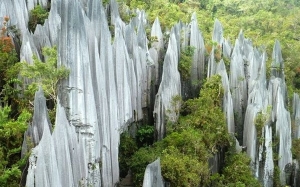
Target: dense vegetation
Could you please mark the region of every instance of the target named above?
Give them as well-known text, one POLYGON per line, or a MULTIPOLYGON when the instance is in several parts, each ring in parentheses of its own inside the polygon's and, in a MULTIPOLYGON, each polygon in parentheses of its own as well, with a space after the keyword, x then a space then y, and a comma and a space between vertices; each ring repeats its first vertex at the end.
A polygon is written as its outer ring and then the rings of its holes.
MULTIPOLYGON (((5 21, 3 24, 0 35, 0 120, 0 186, 8 186, 13 187, 21 185, 21 179, 23 171, 26 166, 27 160, 30 153, 25 154, 21 160, 21 150, 24 137, 24 132, 26 131, 33 114, 33 105, 34 95, 40 86, 44 91, 51 120, 54 122, 56 102, 56 89, 58 81, 68 76, 69 70, 63 67, 57 67, 57 51, 56 47, 50 48, 44 48, 42 51, 42 58, 46 59, 43 63, 37 56, 33 56, 33 64, 30 65, 28 62, 19 62, 19 58, 11 38, 7 34, 7 30, 12 28, 6 27, 6 23, 9 22, 9 18, 5 17, 5 21)), ((47 17, 45 11, 39 12, 41 8, 39 5, 37 8, 32 11, 30 23, 34 23, 33 28, 33 31, 37 23, 42 23, 47 17)), ((32 148, 32 143, 26 139, 27 146, 32 148)))
POLYGON ((158 16, 164 32, 169 29, 179 20, 189 23, 191 14, 196 12, 200 29, 203 33, 206 44, 211 45, 211 37, 214 20, 217 19, 223 24, 224 30, 224 37, 230 39, 233 45, 241 29, 247 38, 252 39, 253 44, 257 46, 262 46, 266 49, 268 56, 268 67, 270 67, 273 47, 275 39, 279 40, 281 44, 283 57, 285 64, 285 69, 286 80, 291 98, 293 91, 298 91, 300 85, 299 82, 300 73, 299 69, 300 65, 300 59, 299 55, 295 55, 300 49, 300 33, 298 32, 300 28, 300 22, 298 18, 300 14, 300 5, 299 1, 291 0, 271 0, 267 1, 257 0, 246 1, 234 0, 172 0, 168 1, 164 0, 135 0, 131 1, 123 0, 117 0, 121 3, 121 7, 127 6, 131 9, 137 8, 146 10, 150 24, 152 24, 157 16, 158 16))
MULTIPOLYGON (((165 180, 172 186, 234 186, 238 185, 253 186, 259 186, 258 182, 252 175, 250 167, 250 159, 243 153, 235 153, 235 141, 227 131, 224 115, 221 108, 223 95, 223 90, 220 76, 214 76, 205 82, 198 98, 192 99, 187 101, 182 104, 181 115, 177 123, 168 125, 168 134, 163 140, 159 141, 152 145, 144 145, 136 152, 130 152, 127 156, 132 156, 129 160, 126 156, 127 165, 127 169, 131 169, 135 186, 140 186, 142 183, 144 172, 147 165, 159 157, 161 160, 162 174, 165 180), (219 150, 230 148, 226 156, 226 166, 221 175, 215 175, 211 178, 210 166, 208 160, 216 154, 223 154, 219 150)), ((133 150, 131 147, 136 147, 135 141, 128 136, 123 135, 121 141, 120 150, 121 156, 124 156, 123 152, 127 153, 133 150)))
MULTIPOLYGON (((225 122, 222 116, 221 104, 216 106, 221 100, 212 101, 213 92, 218 92, 218 87, 208 89, 207 84, 217 85, 216 80, 207 80, 198 98, 183 102, 178 123, 174 124, 168 123, 166 138, 149 146, 140 147, 138 151, 129 155, 133 155, 127 167, 133 172, 135 186, 141 185, 144 170, 149 163, 160 157, 163 178, 173 186, 260 186, 259 182, 253 177, 250 165, 250 160, 245 153, 235 153, 234 148, 235 143, 224 128, 225 122), (226 149, 225 164, 219 174, 210 175, 208 158, 219 153, 222 148, 226 149)), ((285 67, 286 82, 288 87, 289 100, 294 92, 299 92, 300 62, 297 53, 300 49, 300 37, 299 33, 300 23, 298 19, 300 12, 300 3, 296 1, 280 0, 263 1, 259 0, 246 1, 232 0, 177 0, 173 1, 157 0, 150 1, 146 0, 135 0, 131 1, 119 0, 121 4, 120 12, 126 9, 123 7, 146 9, 150 25, 154 22, 155 18, 159 17, 163 32, 168 30, 179 20, 188 23, 192 13, 196 12, 200 29, 204 37, 208 55, 214 43, 211 39, 214 20, 218 18, 224 27, 224 37, 229 38, 233 44, 241 29, 246 37, 252 39, 253 44, 262 50, 266 50, 268 57, 267 65, 270 72, 270 69, 274 42, 277 38, 281 43, 285 67)), ((182 49, 179 69, 182 80, 189 76, 191 49, 182 49)), ((299 152, 298 140, 293 140, 293 153, 295 158, 299 152)), ((275 166, 274 177, 274 186, 280 186, 278 179, 279 171, 275 166)), ((221 50, 216 49, 215 56, 217 60, 221 59, 221 50)), ((258 119, 255 125, 261 125, 258 119)), ((228 59, 224 59, 228 67, 228 59)), ((259 115, 259 120, 265 120, 259 115)), ((124 145, 121 140, 120 148, 124 145)), ((134 137, 131 142, 134 143, 134 137)), ((291 105, 290 99, 289 108, 291 105)))
MULTIPOLYGON (((259 186, 258 181, 252 175, 249 164, 251 160, 243 153, 234 152, 235 142, 227 132, 223 113, 221 109, 223 90, 220 83, 220 77, 216 76, 206 81, 198 97, 187 101, 182 101, 178 98, 174 98, 174 102, 181 102, 180 117, 176 124, 169 123, 166 138, 153 144, 153 134, 154 130, 152 125, 145 125, 139 128, 135 137, 125 134, 121 135, 120 156, 120 164, 121 176, 125 176, 129 168, 133 172, 134 182, 137 186, 141 184, 146 166, 160 156, 163 178, 173 186, 259 186), (219 174, 211 175, 208 159, 217 154, 221 154, 221 150, 225 150, 225 165, 219 174)), ((224 27, 224 36, 233 43, 241 28, 247 37, 251 38, 256 46, 264 45, 268 55, 268 66, 270 67, 271 61, 272 47, 276 38, 281 42, 283 55, 285 63, 285 72, 289 93, 299 92, 300 86, 300 56, 296 55, 300 49, 300 22, 298 18, 300 14, 300 2, 295 0, 271 0, 267 1, 257 0, 248 1, 244 0, 147 0, 119 0, 121 14, 127 22, 134 14, 127 15, 123 12, 127 6, 131 9, 139 8, 146 10, 150 25, 158 15, 164 32, 170 29, 179 20, 189 23, 192 12, 196 12, 200 29, 203 33, 207 49, 212 48, 211 36, 214 19, 219 19, 224 27)), ((44 49, 43 57, 47 60, 46 64, 34 56, 34 66, 23 62, 19 63, 18 57, 10 38, 5 35, 6 30, 2 28, 0 40, 0 99, 1 103, 0 110, 0 186, 19 186, 22 171, 26 163, 26 159, 20 159, 20 152, 24 134, 32 115, 32 103, 34 93, 39 86, 43 87, 53 116, 55 110, 56 84, 68 75, 66 68, 56 69, 56 48, 44 49), (30 84, 26 84, 17 75, 22 75, 24 79, 29 79, 30 84)), ((37 24, 42 24, 48 16, 47 10, 38 5, 31 12, 29 24, 30 31, 34 32, 37 24)), ((184 79, 188 77, 190 66, 189 61, 194 49, 188 48, 182 52, 180 68, 181 76, 184 79)), ((294 140, 293 156, 299 159, 299 140, 294 140)))

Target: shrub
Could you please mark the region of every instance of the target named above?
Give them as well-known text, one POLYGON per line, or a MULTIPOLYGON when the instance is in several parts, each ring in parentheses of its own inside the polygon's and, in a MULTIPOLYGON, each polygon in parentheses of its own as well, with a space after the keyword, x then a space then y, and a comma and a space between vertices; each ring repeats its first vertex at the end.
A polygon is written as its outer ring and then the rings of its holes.
POLYGON ((180 73, 182 79, 184 80, 188 80, 190 77, 191 70, 193 58, 193 56, 195 48, 191 46, 187 46, 186 48, 181 51, 178 67, 178 69, 180 73))
POLYGON ((24 160, 20 160, 22 142, 23 140, 23 135, 27 128, 28 123, 31 118, 31 114, 24 110, 19 116, 16 120, 9 117, 10 116, 11 108, 6 106, 7 107, 0 107, 0 186, 19 186, 19 182, 21 177, 21 169, 25 164, 24 160))
POLYGON ((144 126, 139 127, 136 134, 136 140, 139 147, 152 145, 153 144, 154 136, 154 126, 146 125, 142 125, 144 126))
POLYGON ((38 24, 44 24, 45 20, 47 19, 49 14, 46 9, 45 9, 40 5, 38 5, 31 10, 29 20, 29 30, 33 32, 34 32, 37 25, 38 24))
POLYGON ((135 141, 127 132, 123 132, 120 137, 119 154, 119 161, 120 175, 121 177, 125 177, 126 176, 129 169, 130 159, 133 154, 137 151, 137 146, 135 141))
POLYGON ((161 165, 163 176, 165 180, 170 182, 171 186, 183 187, 194 186, 199 186, 201 181, 202 186, 208 183, 209 177, 209 173, 208 163, 205 161, 200 163, 196 156, 193 156, 189 154, 185 154, 173 146, 170 146, 162 152, 161 165))
POLYGON ((142 147, 136 152, 134 154, 131 158, 129 163, 133 176, 133 180, 134 186, 142 186, 144 174, 146 167, 148 164, 154 161, 159 157, 160 157, 161 152, 156 148, 152 147, 142 147))

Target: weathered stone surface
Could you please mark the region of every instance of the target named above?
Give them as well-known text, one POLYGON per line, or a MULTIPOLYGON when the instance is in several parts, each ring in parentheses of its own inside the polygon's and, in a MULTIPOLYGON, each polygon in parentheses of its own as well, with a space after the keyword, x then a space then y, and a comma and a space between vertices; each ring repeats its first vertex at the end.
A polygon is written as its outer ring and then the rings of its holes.
POLYGON ((157 17, 154 22, 151 29, 151 37, 153 37, 154 41, 153 43, 152 41, 152 47, 156 49, 159 53, 163 48, 163 35, 160 24, 158 17, 157 17))
MULTIPOLYGON (((193 58, 191 76, 191 81, 192 83, 195 82, 202 80, 203 80, 204 76, 205 68, 205 61, 204 63, 205 55, 205 50, 204 41, 201 33, 198 27, 198 21, 197 23, 196 13, 193 13, 190 24, 191 26, 190 45, 191 46, 195 48, 193 58)), ((194 96, 198 96, 199 92, 198 92, 199 87, 196 86, 193 94, 194 96)))
POLYGON ((232 94, 233 108, 234 113, 236 114, 235 119, 235 126, 236 126, 235 130, 238 136, 238 140, 241 141, 242 138, 243 122, 244 117, 247 105, 247 88, 244 69, 244 61, 241 48, 243 43, 242 43, 241 39, 237 39, 232 53, 230 65, 230 74, 229 78, 231 94, 232 94))
POLYGON ((226 118, 226 122, 229 134, 230 133, 235 133, 234 116, 233 107, 232 96, 230 91, 229 84, 228 76, 227 74, 225 65, 223 60, 221 60, 217 65, 216 73, 220 75, 222 78, 222 84, 224 89, 223 108, 224 113, 226 118))
MULTIPOLYGON (((192 83, 203 81, 205 71, 205 50, 203 38, 194 13, 190 25, 180 23, 176 24, 171 31, 167 50, 162 68, 158 64, 163 57, 161 51, 164 47, 163 35, 157 18, 152 26, 151 37, 158 37, 149 51, 145 28, 147 23, 145 12, 141 10, 135 10, 136 15, 127 26, 120 18, 116 1, 112 0, 105 11, 99 0, 52 0, 50 14, 44 25, 38 25, 35 33, 29 33, 27 27, 29 11, 38 3, 45 7, 46 0, 17 0, 12 2, 0 1, 0 22, 5 14, 10 17, 9 25, 15 25, 20 29, 22 44, 19 57, 29 63, 33 63, 32 54, 41 59, 41 47, 58 45, 58 65, 67 67, 71 70, 68 79, 62 81, 58 89, 59 97, 55 127, 51 136, 51 125, 47 116, 46 105, 38 102, 43 100, 41 92, 36 94, 40 96, 36 98, 34 119, 24 136, 23 154, 29 149, 26 143, 27 136, 31 136, 36 146, 32 151, 26 184, 28 187, 41 186, 90 186, 114 186, 119 180, 118 158, 119 134, 125 130, 130 122, 143 120, 146 113, 152 114, 156 86, 158 90, 156 97, 154 111, 157 139, 164 138, 166 121, 177 121, 178 114, 172 101, 175 96, 180 96, 185 86, 180 80, 178 69, 178 61, 181 50, 190 45, 196 49, 193 58, 190 85, 185 88, 192 88, 192 83), (111 23, 115 29, 111 37, 106 14, 111 16, 111 23)), ((279 138, 278 153, 280 157, 278 164, 281 171, 280 178, 282 185, 286 184, 284 174, 290 175, 290 169, 293 164, 291 153, 291 119, 295 121, 294 138, 299 138, 298 110, 299 97, 294 95, 293 114, 291 118, 287 108, 287 91, 282 70, 284 66, 279 41, 274 44, 271 78, 268 82, 266 75, 266 54, 258 51, 249 40, 240 33, 233 47, 228 40, 224 39, 222 25, 216 20, 212 40, 222 47, 224 60, 216 60, 215 54, 211 54, 208 69, 208 77, 217 74, 221 75, 224 89, 223 109, 226 117, 229 132, 238 134, 237 150, 239 143, 247 147, 247 153, 251 157, 254 174, 266 186, 273 186, 272 176, 274 169, 272 142, 275 136, 279 138), (254 122, 260 112, 267 117, 262 129, 257 129, 254 122), (228 78, 224 61, 230 61, 230 74, 228 78)), ((191 89, 192 96, 199 96, 198 84, 191 89)), ((299 165, 294 161, 295 169, 299 165)))
POLYGON ((221 24, 217 18, 214 23, 213 33, 212 37, 212 41, 217 42, 218 45, 222 45, 224 40, 223 35, 223 28, 221 24))
POLYGON ((293 98, 293 107, 292 120, 293 120, 295 124, 295 128, 293 132, 293 138, 298 139, 300 138, 300 102, 299 95, 296 93, 294 93, 293 98))
POLYGON ((273 158, 272 139, 272 126, 267 125, 264 127, 265 137, 265 141, 264 145, 265 153, 265 161, 263 177, 263 181, 264 187, 272 187, 273 185, 273 181, 274 165, 273 158))
POLYGON ((160 159, 158 157, 158 159, 150 164, 148 164, 146 169, 145 171, 143 183, 143 187, 163 187, 164 185, 163 179, 162 179, 160 163, 160 159))
POLYGON ((43 92, 40 87, 39 92, 36 92, 34 100, 34 111, 32 123, 24 134, 24 139, 22 149, 22 155, 26 154, 26 153, 31 150, 28 150, 28 145, 34 146, 38 145, 41 140, 43 136, 43 132, 45 132, 44 128, 48 128, 49 131, 53 130, 52 129, 52 125, 51 125, 46 105, 46 100, 44 96, 43 92))
POLYGON ((177 42, 175 37, 175 33, 171 32, 169 42, 168 48, 166 53, 163 66, 163 70, 162 79, 158 92, 156 96, 155 104, 154 113, 155 122, 157 139, 160 140, 165 136, 166 130, 165 126, 168 120, 172 122, 177 120, 179 114, 174 110, 176 106, 172 106, 172 99, 177 96, 181 96, 181 89, 180 76, 178 70, 178 55, 177 42))

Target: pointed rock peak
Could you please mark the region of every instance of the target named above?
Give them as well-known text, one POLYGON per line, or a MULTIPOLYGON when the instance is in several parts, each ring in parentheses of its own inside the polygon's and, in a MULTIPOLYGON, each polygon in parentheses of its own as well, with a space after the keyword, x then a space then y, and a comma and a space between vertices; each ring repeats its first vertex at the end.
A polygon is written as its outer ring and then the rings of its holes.
POLYGON ((238 36, 238 39, 240 42, 244 42, 242 41, 246 38, 244 38, 243 30, 241 29, 238 36))
POLYGON ((219 63, 217 65, 217 71, 221 71, 225 70, 226 71, 225 63, 224 62, 222 58, 219 63))
POLYGON ((56 127, 55 130, 57 127, 58 126, 61 124, 58 122, 62 121, 67 122, 67 120, 66 113, 64 108, 61 104, 59 99, 57 99, 56 115, 55 122, 56 127))
POLYGON ((144 176, 143 185, 143 187, 150 187, 154 186, 158 187, 162 187, 164 186, 163 179, 161 173, 160 158, 157 159, 157 160, 147 165, 144 176))
POLYGON ((152 43, 151 42, 151 46, 155 48, 158 52, 159 53, 160 53, 160 49, 162 49, 164 44, 163 41, 163 35, 162 31, 158 17, 157 16, 152 26, 151 31, 151 35, 152 39, 154 39, 152 43))
POLYGON ((154 22, 154 24, 160 24, 159 19, 157 16, 154 22))
POLYGON ((280 42, 277 40, 276 39, 274 46, 272 56, 273 61, 272 62, 272 68, 274 64, 276 66, 279 66, 281 68, 283 68, 283 60, 281 50, 280 42))
POLYGON ((157 16, 152 26, 151 31, 151 36, 155 36, 162 35, 161 27, 160 24, 159 19, 157 16))
POLYGON ((40 119, 46 118, 46 119, 49 124, 50 131, 51 127, 50 121, 47 110, 46 102, 46 98, 44 97, 44 93, 41 87, 39 87, 39 90, 35 93, 34 104, 34 110, 33 123, 37 123, 38 124, 42 122, 44 122, 40 119), (38 121, 34 121, 37 120, 38 118, 38 121))
POLYGON ((196 12, 193 12, 192 16, 191 17, 191 21, 197 21, 197 16, 196 12))
POLYGON ((223 29, 222 25, 218 19, 216 19, 214 25, 213 33, 212 37, 212 41, 214 41, 218 43, 220 45, 222 44, 224 39, 223 38, 223 29))
POLYGON ((272 56, 271 71, 271 75, 277 77, 282 78, 280 79, 284 80, 284 70, 283 72, 284 65, 280 44, 278 40, 276 40, 274 46, 272 56))

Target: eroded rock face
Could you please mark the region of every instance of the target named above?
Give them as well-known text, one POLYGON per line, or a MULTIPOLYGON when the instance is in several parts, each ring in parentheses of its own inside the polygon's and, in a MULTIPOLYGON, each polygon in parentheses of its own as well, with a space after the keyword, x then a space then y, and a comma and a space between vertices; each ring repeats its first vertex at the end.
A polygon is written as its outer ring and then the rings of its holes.
POLYGON ((158 157, 158 159, 150 164, 148 164, 145 171, 143 183, 143 187, 163 187, 164 185, 163 179, 162 179, 160 163, 160 159, 158 157))
POLYGON ((26 132, 24 134, 24 139, 22 149, 22 155, 24 155, 29 151, 28 145, 33 146, 33 147, 38 145, 42 138, 45 131, 45 127, 49 132, 52 131, 52 125, 50 121, 46 105, 46 99, 43 92, 41 88, 35 93, 34 104, 34 109, 33 120, 31 124, 28 128, 26 132))
MULTIPOLYGON (((154 70, 154 62, 149 54, 144 26, 145 22, 145 11, 138 11, 136 19, 127 25, 120 19, 116 1, 110 1, 112 23, 115 27, 113 43, 105 11, 100 1, 91 0, 87 1, 55 0, 51 2, 50 14, 44 25, 38 25, 34 34, 26 32, 22 33, 23 40, 21 52, 21 59, 33 64, 32 55, 41 56, 41 47, 58 45, 58 65, 70 68, 70 74, 68 79, 62 81, 59 87, 58 95, 62 106, 57 112, 62 113, 61 109, 66 109, 66 116, 63 120, 64 127, 55 124, 56 128, 51 136, 50 129, 45 141, 53 141, 46 148, 44 144, 36 147, 31 157, 31 168, 27 177, 27 186, 76 186, 80 185, 87 186, 114 186, 119 180, 118 157, 119 134, 126 129, 130 122, 143 119, 143 108, 148 107, 150 100, 151 81, 157 80, 157 74, 154 70), (44 162, 51 162, 61 177, 54 183, 44 183, 55 178, 47 174, 48 169, 44 162), (44 149, 51 150, 53 154, 50 161, 40 152, 44 149), (64 136, 63 143, 58 143, 59 136, 64 136), (71 126, 72 130, 67 131, 65 126, 71 126), (137 33, 133 28, 138 27, 137 33), (41 171, 38 175, 35 170, 41 171), (129 35, 132 40, 127 40, 129 35)), ((29 7, 23 6, 24 12, 36 5, 37 1, 27 1, 29 7)), ((36 133, 31 136, 40 141, 43 137, 36 133)), ((21 23, 28 20, 16 18, 16 23, 21 23)), ((33 127, 38 131, 44 132, 42 127, 33 127)), ((24 144, 24 153, 26 150, 26 144, 24 144)), ((152 93, 152 104, 154 102, 152 93)))
POLYGON ((160 140, 164 138, 166 131, 166 125, 168 119, 171 122, 175 122, 179 115, 175 110, 177 106, 172 106, 172 101, 176 97, 181 95, 181 87, 180 76, 178 70, 178 56, 177 39, 176 41, 174 30, 173 30, 170 35, 169 43, 167 51, 165 57, 163 66, 163 70, 162 79, 158 92, 156 96, 154 112, 155 123, 157 140, 160 140))
MULTIPOLYGON (((149 49, 145 29, 147 23, 144 11, 136 10, 137 16, 126 25, 119 16, 117 2, 111 0, 109 8, 105 10, 100 0, 52 0, 50 14, 44 25, 38 25, 34 33, 27 32, 28 12, 37 4, 46 6, 47 0, 19 0, 12 3, 0 2, 0 16, 6 15, 10 17, 10 23, 20 29, 22 44, 20 51, 20 59, 33 64, 32 54, 43 60, 41 48, 47 46, 58 46, 58 66, 65 66, 70 69, 70 76, 61 82, 58 91, 59 98, 55 126, 53 132, 47 112, 44 95, 41 90, 36 93, 33 122, 25 133, 22 154, 28 151, 27 137, 31 137, 34 147, 30 158, 26 186, 30 187, 49 186, 113 186, 119 181, 118 150, 120 133, 127 129, 128 124, 144 119, 145 113, 154 114, 158 141, 164 137, 167 120, 176 121, 178 117, 177 106, 173 99, 180 96, 187 98, 199 95, 199 84, 191 84, 201 82, 205 76, 205 52, 204 41, 196 19, 196 14, 193 13, 190 25, 178 23, 171 30, 166 54, 163 56, 164 43, 163 35, 157 18, 152 27, 151 36, 156 38, 149 49), (180 51, 190 45, 195 48, 193 56, 192 69, 189 82, 182 84, 178 69, 180 51), (114 27, 112 38, 106 14, 111 16, 110 22, 114 27), (165 60, 162 67, 158 65, 161 59, 165 60), (191 93, 185 93, 186 84, 191 93)), ((217 44, 213 49, 222 50, 222 56, 217 59, 214 53, 210 53, 207 77, 217 74, 221 76, 224 89, 223 107, 229 132, 238 134, 238 143, 247 147, 247 153, 251 159, 255 176, 266 186, 273 186, 274 160, 272 145, 275 136, 278 140, 277 150, 280 157, 277 164, 281 172, 280 179, 282 185, 288 184, 286 177, 291 175, 290 168, 299 169, 298 162, 291 159, 291 120, 295 121, 294 138, 299 138, 299 96, 294 95, 293 113, 292 118, 287 109, 287 91, 284 79, 284 66, 279 42, 275 41, 270 81, 266 77, 266 54, 260 52, 240 33, 233 47, 229 41, 223 38, 223 29, 221 23, 216 19, 212 38, 217 44), (261 127, 256 125, 256 120, 261 112, 264 117, 261 127)), ((148 166, 145 173, 144 186, 163 186, 158 160, 148 166)), ((295 176, 293 185, 297 186, 297 180, 295 176)))
POLYGON ((204 79, 205 71, 205 51, 204 40, 202 36, 202 34, 198 27, 198 23, 196 15, 196 13, 193 13, 191 20, 190 27, 190 46, 194 47, 194 52, 192 65, 191 78, 191 84, 194 85, 193 88, 192 94, 190 94, 194 97, 198 97, 199 91, 200 86, 199 82, 204 79))

